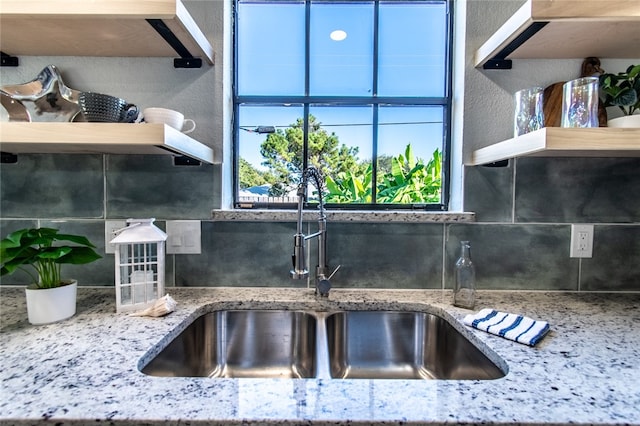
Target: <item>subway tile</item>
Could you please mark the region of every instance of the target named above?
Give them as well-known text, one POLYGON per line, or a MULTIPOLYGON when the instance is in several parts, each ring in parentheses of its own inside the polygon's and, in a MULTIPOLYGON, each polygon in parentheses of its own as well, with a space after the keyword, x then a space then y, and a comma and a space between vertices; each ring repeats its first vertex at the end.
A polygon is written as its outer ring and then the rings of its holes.
POLYGON ((202 255, 175 255, 176 286, 245 286, 268 287, 306 287, 306 281, 294 281, 289 278, 289 272, 292 266, 291 257, 293 249, 293 237, 296 227, 295 223, 263 222, 224 222, 202 221, 202 255))
POLYGON ((445 281, 447 289, 453 287, 455 263, 460 254, 460 241, 469 240, 471 245, 471 256, 476 266, 476 281, 478 289, 515 290, 577 290, 579 260, 569 258, 570 226, 560 225, 521 225, 499 224, 479 224, 448 224, 445 261, 445 281))
POLYGON ((507 167, 491 167, 487 166, 465 167, 464 202, 464 210, 475 212, 476 220, 480 222, 510 222, 512 219, 512 209, 513 161, 512 159, 507 167))
POLYGON ((104 213, 103 169, 103 155, 19 154, 17 164, 3 164, 0 168, 0 192, 2 199, 0 206, 0 217, 9 218, 102 218, 104 213))
POLYGON ((621 225, 595 225, 594 230, 593 258, 582 259, 581 290, 590 291, 640 291, 640 225, 631 226, 621 225))
POLYGON ((515 209, 517 222, 627 223, 640 221, 640 158, 527 158, 518 160, 515 209))
POLYGON ((163 155, 108 155, 107 160, 107 171, 106 175, 107 197, 106 209, 108 218, 134 218, 156 217, 166 219, 209 219, 213 203, 214 186, 213 181, 213 166, 204 164, 197 166, 173 166, 173 156, 163 155))
POLYGON ((340 265, 342 266, 332 279, 332 285, 337 288, 352 288, 433 289, 442 288, 442 243, 444 224, 405 224, 357 223, 328 223, 328 262, 332 269, 340 265))

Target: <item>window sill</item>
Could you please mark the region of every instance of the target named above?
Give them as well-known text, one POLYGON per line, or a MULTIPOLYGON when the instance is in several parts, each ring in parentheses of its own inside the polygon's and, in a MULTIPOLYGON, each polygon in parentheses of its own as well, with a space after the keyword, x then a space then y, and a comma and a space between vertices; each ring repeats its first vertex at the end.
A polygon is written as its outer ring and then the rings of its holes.
MULTIPOLYGON (((327 220, 331 222, 379 222, 414 223, 448 223, 475 222, 475 212, 440 212, 418 211, 404 211, 338 210, 326 210, 327 220)), ((293 222, 297 221, 297 212, 293 210, 216 210, 212 210, 212 221, 238 221, 293 222)), ((317 220, 317 210, 304 210, 303 215, 304 221, 317 220)))

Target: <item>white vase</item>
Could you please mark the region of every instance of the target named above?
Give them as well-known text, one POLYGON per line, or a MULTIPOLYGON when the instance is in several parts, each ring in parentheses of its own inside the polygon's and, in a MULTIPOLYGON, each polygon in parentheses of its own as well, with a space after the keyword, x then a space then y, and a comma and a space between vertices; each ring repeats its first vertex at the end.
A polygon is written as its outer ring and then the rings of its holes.
POLYGON ((624 116, 608 120, 607 125, 614 128, 640 128, 640 114, 633 114, 635 115, 624 116))
POLYGON ((76 311, 76 303, 77 281, 71 279, 69 283, 60 287, 44 289, 37 288, 30 286, 26 288, 26 296, 28 319, 31 324, 38 325, 51 323, 63 320, 72 317, 76 311))

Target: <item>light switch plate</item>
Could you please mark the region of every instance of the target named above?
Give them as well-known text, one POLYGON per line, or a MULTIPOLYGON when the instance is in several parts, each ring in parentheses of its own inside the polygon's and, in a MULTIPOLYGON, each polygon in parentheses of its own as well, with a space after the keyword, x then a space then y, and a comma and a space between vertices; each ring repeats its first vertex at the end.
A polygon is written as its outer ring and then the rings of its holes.
POLYGON ((115 245, 109 242, 116 236, 115 232, 126 227, 127 225, 125 220, 105 220, 105 254, 111 254, 115 253, 115 245))
POLYGON ((166 222, 166 234, 167 232, 166 250, 167 254, 201 254, 201 222, 198 220, 177 220, 166 222))

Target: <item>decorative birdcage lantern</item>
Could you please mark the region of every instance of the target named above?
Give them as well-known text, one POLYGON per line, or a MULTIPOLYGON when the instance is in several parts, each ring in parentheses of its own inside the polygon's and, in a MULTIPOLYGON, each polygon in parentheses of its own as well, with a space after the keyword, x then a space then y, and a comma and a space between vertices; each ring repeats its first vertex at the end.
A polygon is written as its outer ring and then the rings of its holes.
POLYGON ((119 231, 117 236, 110 241, 115 245, 115 280, 117 313, 129 312, 147 308, 164 295, 165 255, 165 242, 168 235, 153 224, 155 218, 149 219, 127 219, 127 226, 119 231))

